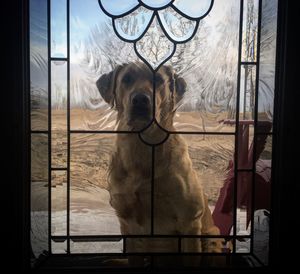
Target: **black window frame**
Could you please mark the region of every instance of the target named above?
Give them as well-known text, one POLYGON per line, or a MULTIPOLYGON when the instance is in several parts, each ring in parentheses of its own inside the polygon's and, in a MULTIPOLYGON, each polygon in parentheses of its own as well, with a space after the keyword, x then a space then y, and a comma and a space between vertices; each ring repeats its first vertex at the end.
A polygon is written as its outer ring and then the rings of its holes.
MULTIPOLYGON (((7 220, 7 246, 5 250, 7 257, 6 263, 14 261, 7 267, 22 270, 30 270, 30 242, 29 231, 30 217, 29 172, 30 168, 29 115, 30 110, 29 99, 29 44, 28 33, 29 29, 28 22, 28 0, 6 2, 2 13, 5 23, 1 26, 8 32, 6 37, 9 54, 5 54, 4 82, 8 84, 10 91, 3 89, 4 95, 2 102, 2 107, 5 111, 3 116, 5 128, 5 142, 11 147, 5 155, 4 168, 5 174, 11 174, 11 181, 5 188, 4 200, 6 207, 10 205, 3 216, 7 220)), ((293 177, 297 171, 296 163, 294 159, 296 139, 296 118, 300 115, 296 114, 296 94, 297 88, 295 76, 296 36, 296 31, 292 28, 297 26, 293 13, 297 10, 290 1, 279 0, 276 82, 276 91, 274 124, 273 165, 272 176, 273 180, 272 193, 272 204, 273 216, 271 223, 270 262, 268 268, 276 267, 283 263, 291 265, 296 262, 296 254, 290 252, 293 240, 293 228, 285 238, 282 232, 287 232, 289 227, 295 227, 296 223, 289 211, 291 206, 296 199, 297 190, 294 186, 297 182, 293 177)), ((59 262, 52 271, 64 269, 63 262, 59 262)), ((73 273, 80 270, 80 265, 74 268, 74 264, 79 260, 73 259, 73 273)), ((5 269, 5 263, 1 266, 5 269)), ((259 271, 258 268, 251 271, 259 271)), ((86 269, 83 273, 87 273, 86 269)))

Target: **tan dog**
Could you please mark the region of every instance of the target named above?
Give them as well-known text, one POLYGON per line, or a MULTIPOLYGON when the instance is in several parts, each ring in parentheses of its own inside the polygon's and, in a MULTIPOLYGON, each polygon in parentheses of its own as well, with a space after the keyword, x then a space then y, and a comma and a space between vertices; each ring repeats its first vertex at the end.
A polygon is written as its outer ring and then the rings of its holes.
MULTIPOLYGON (((210 210, 199 179, 189 156, 187 144, 178 134, 171 134, 165 142, 155 148, 154 163, 152 162, 152 148, 141 141, 137 133, 129 134, 123 133, 117 135, 116 144, 116 151, 112 157, 110 172, 109 189, 112 207, 115 209, 120 222, 122 235, 150 235, 152 231, 155 239, 137 238, 130 238, 126 240, 127 252, 178 252, 178 240, 167 238, 155 238, 155 235, 219 235, 219 229, 214 226, 210 210), (154 164, 154 172, 152 175, 152 168, 154 164), (153 191, 153 201, 150 195, 153 191), (150 209, 153 202, 153 211, 150 209), (154 220, 151 225, 151 216, 154 220), (154 180, 150 181, 154 174, 154 180)), ((153 73, 143 64, 132 63, 125 65, 119 66, 113 71, 100 77, 97 82, 97 86, 103 99, 118 111, 118 130, 123 131, 141 130, 152 121, 153 111, 153 73)), ((186 90, 186 84, 183 78, 179 78, 170 67, 163 65, 155 75, 156 94, 155 98, 156 120, 163 127, 169 130, 174 130, 173 121, 176 106, 182 98, 186 90)), ((198 239, 186 238, 181 241, 181 252, 221 252, 221 240, 215 239, 198 239)), ((154 124, 141 134, 143 139, 156 141, 167 134, 154 124)), ((199 263, 194 257, 187 265, 195 265, 199 263)), ((165 256, 164 259, 158 258, 159 264, 168 264, 165 256)), ((135 258, 134 263, 139 261, 135 258)))

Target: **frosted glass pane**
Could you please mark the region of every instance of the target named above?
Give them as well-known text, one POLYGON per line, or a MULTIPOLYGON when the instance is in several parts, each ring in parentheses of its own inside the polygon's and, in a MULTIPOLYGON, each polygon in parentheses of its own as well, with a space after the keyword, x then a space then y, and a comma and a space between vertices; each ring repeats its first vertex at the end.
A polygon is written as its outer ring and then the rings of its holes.
POLYGON ((67 57, 67 7, 66 0, 51 0, 51 56, 54 57, 67 57))
POLYGON ((109 14, 117 16, 127 12, 139 4, 139 1, 137 0, 125 0, 127 1, 121 0, 100 0, 101 3, 103 7, 109 14))
POLYGON ((47 23, 47 0, 31 0, 30 3, 30 91, 31 113, 31 130, 48 130, 48 63, 47 59, 48 55, 47 23))
POLYGON ((48 233, 49 235, 48 226, 48 136, 45 134, 32 134, 31 137, 31 245, 33 253, 37 257, 45 251, 48 251, 48 233))

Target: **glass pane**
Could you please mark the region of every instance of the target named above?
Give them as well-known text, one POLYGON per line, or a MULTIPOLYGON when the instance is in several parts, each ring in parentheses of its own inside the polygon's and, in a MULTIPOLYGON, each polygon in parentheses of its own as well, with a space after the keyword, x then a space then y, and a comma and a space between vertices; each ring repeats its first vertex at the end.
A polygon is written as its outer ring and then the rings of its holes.
POLYGON ((52 251, 53 254, 66 254, 67 252, 67 241, 59 242, 53 241, 52 239, 51 243, 52 251))
POLYGON ((51 57, 67 57, 67 28, 66 30, 67 24, 67 13, 66 9, 67 7, 66 0, 51 0, 51 57))
POLYGON ((137 0, 125 0, 127 1, 121 0, 100 0, 100 2, 105 10, 110 14, 113 15, 117 16, 127 12, 135 7, 139 4, 139 1, 137 0))
POLYGON ((62 236, 67 234, 67 179, 67 175, 66 171, 52 171, 51 192, 51 208, 52 212, 51 217, 51 227, 52 225, 51 231, 52 235, 58 236, 62 236))
MULTIPOLYGON (((277 29, 277 12, 278 0, 272 0, 268 1, 263 1, 262 4, 261 41, 260 64, 259 86, 258 95, 258 120, 263 121, 268 121, 272 123, 273 119, 274 98, 275 78, 276 47, 277 29)), ((269 133, 265 129, 261 129, 263 133, 269 133)))
POLYGON ((271 188, 272 148, 272 136, 264 135, 260 135, 256 137, 257 139, 257 144, 258 160, 256 163, 255 192, 255 200, 254 231, 254 253, 262 262, 266 264, 268 263, 269 245, 269 225, 270 219, 271 197, 271 188))
MULTIPOLYGON (((158 234, 185 234, 198 235, 202 233, 212 233, 212 235, 218 235, 218 228, 213 226, 201 231, 196 225, 190 226, 191 216, 197 208, 205 209, 207 221, 212 222, 211 215, 217 206, 217 210, 221 210, 217 204, 219 197, 220 190, 224 185, 227 179, 229 173, 228 168, 233 158, 234 148, 234 136, 188 135, 180 135, 171 134, 166 142, 162 145, 157 146, 155 150, 155 177, 159 178, 154 183, 154 231, 158 234), (163 225, 155 220, 166 220, 167 225, 163 225), (206 196, 207 202, 201 201, 204 192, 206 196), (180 205, 180 210, 178 207, 178 202, 180 205)), ((223 209, 224 214, 229 216, 230 228, 232 225, 232 203, 228 210, 223 209)), ((215 223, 218 226, 222 224, 222 220, 216 216, 215 223)), ((226 199, 230 200, 232 193, 228 193, 226 199)))
POLYGON ((258 0, 245 0, 244 3, 243 26, 243 42, 242 57, 242 61, 251 62, 255 62, 257 58, 257 45, 258 11, 258 0))
POLYGON ((252 210, 253 176, 252 172, 239 172, 238 174, 237 185, 237 204, 236 215, 237 213, 236 227, 237 235, 250 235, 251 229, 251 218, 252 210))
POLYGON ((246 65, 241 67, 240 100, 240 120, 254 120, 255 112, 255 97, 256 75, 256 66, 252 66, 246 65))
POLYGON ((31 244, 33 253, 37 258, 44 251, 48 251, 49 247, 48 246, 48 179, 48 136, 45 134, 32 134, 31 137, 31 244))
POLYGON ((150 7, 155 8, 159 8, 164 6, 170 3, 171 2, 173 1, 171 0, 142 0, 142 2, 150 7))
POLYGON ((253 152, 254 146, 254 130, 253 121, 242 120, 239 122, 238 143, 238 169, 252 169, 253 167, 253 156, 254 150, 253 152))
POLYGON ((136 43, 136 47, 137 51, 144 60, 154 69, 156 69, 170 57, 175 49, 173 43, 166 37, 165 37, 157 19, 155 18, 150 27, 144 36, 136 43))
POLYGON ((192 21, 187 19, 179 14, 173 9, 169 7, 163 10, 159 11, 158 11, 160 19, 164 28, 172 39, 177 42, 181 42, 191 38, 194 33, 196 26, 196 21, 192 21))
POLYGON ((239 253, 250 253, 251 239, 247 238, 243 238, 245 239, 236 240, 236 252, 239 253))
POLYGON ((183 238, 181 242, 181 248, 182 252, 187 253, 191 252, 192 253, 196 253, 200 251, 196 249, 198 249, 199 245, 201 248, 201 252, 205 252, 213 253, 211 252, 217 253, 224 252, 228 252, 228 250, 225 244, 225 240, 222 238, 205 238, 201 239, 193 238, 183 238))
POLYGON ((86 242, 82 241, 79 242, 73 241, 71 239, 70 246, 71 253, 122 253, 123 251, 123 240, 107 241, 90 241, 86 242))
POLYGON ((148 26, 152 17, 153 12, 143 7, 140 7, 131 13, 127 16, 120 18, 115 19, 114 22, 116 29, 117 32, 122 38, 127 39, 131 41, 136 39, 140 37, 148 26))
POLYGON ((267 265, 268 263, 269 251, 270 221, 270 212, 266 210, 263 209, 255 211, 254 222, 254 240, 253 238, 254 244, 254 253, 263 263, 267 265))
MULTIPOLYGON (((70 37, 71 41, 70 54, 70 74, 71 114, 71 129, 78 130, 115 130, 117 126, 117 112, 112 106, 103 99, 96 85, 97 80, 102 76, 109 73, 117 68, 117 66, 134 61, 138 59, 131 44, 123 42, 118 38, 113 29, 111 18, 107 16, 100 10, 98 1, 89 1, 87 5, 86 1, 74 0, 70 2, 70 15, 71 19, 70 26, 70 37)), ((131 1, 110 1, 105 1, 107 5, 115 5, 119 7, 131 1)))
POLYGON ((158 252, 156 253, 173 253, 178 251, 178 239, 156 238, 155 239, 155 235, 153 238, 127 238, 126 241, 126 252, 129 253, 143 253, 147 252, 152 253, 158 252))
POLYGON ((230 0, 228 1, 215 1, 214 6, 208 16, 201 20, 198 32, 192 40, 184 44, 178 44, 174 56, 167 62, 173 69, 176 74, 184 79, 186 83, 186 90, 182 98, 176 105, 177 109, 174 119, 173 125, 177 131, 206 132, 216 131, 221 132, 235 132, 235 124, 229 125, 224 124, 224 120, 229 119, 234 120, 236 109, 237 73, 238 47, 239 15, 239 1, 230 0))
MULTIPOLYGON (((198 18, 202 16, 206 13, 207 13, 213 1, 211 0, 201 0, 203 1, 195 0, 189 0, 188 3, 184 0, 175 0, 172 4, 182 12, 187 15, 194 18, 198 18)), ((217 2, 219 1, 214 1, 217 2)))
POLYGON ((271 179, 272 157, 272 136, 264 135, 257 135, 256 138, 256 159, 258 159, 256 162, 256 173, 255 182, 256 186, 255 201, 255 209, 263 209, 270 210, 271 200, 271 179))
POLYGON ((48 130, 48 60, 47 62, 48 52, 47 27, 47 0, 30 0, 30 91, 31 113, 31 130, 48 130))
POLYGON ((117 215, 121 216, 127 212, 134 212, 139 209, 143 217, 142 219, 145 223, 140 230, 128 231, 123 225, 122 234, 148 234, 150 229, 149 218, 150 215, 149 210, 150 202, 145 208, 141 208, 139 204, 139 192, 142 192, 144 201, 150 200, 149 190, 151 187, 150 179, 151 173, 151 147, 142 143, 137 135, 124 135, 92 134, 73 134, 71 138, 71 201, 70 226, 72 235, 105 235, 112 234, 117 235, 121 233, 120 229, 120 225, 117 215), (141 190, 137 189, 136 183, 141 183, 143 179, 130 181, 134 176, 138 176, 139 172, 145 172, 145 181, 141 190), (138 164, 143 163, 145 170, 137 169, 130 166, 136 162, 138 164), (143 156, 138 157, 135 152, 137 145, 143 152, 143 156), (111 165, 115 161, 119 161, 113 170, 111 165), (123 157, 124 153, 129 154, 125 160, 123 157), (123 187, 128 184, 128 189, 123 187), (115 143, 117 138, 118 143, 115 143), (133 143, 135 148, 132 147, 133 143))
POLYGON ((53 61, 51 64, 51 86, 52 122, 52 167, 66 167, 67 157, 67 63, 63 61, 53 61))

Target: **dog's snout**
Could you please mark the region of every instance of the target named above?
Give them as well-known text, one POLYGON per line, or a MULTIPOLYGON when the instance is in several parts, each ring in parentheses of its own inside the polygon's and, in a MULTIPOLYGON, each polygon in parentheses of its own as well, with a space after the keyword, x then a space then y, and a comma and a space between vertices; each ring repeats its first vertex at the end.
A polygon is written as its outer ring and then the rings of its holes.
POLYGON ((150 96, 144 93, 133 93, 131 97, 131 103, 133 107, 146 107, 150 105, 151 100, 150 96))

